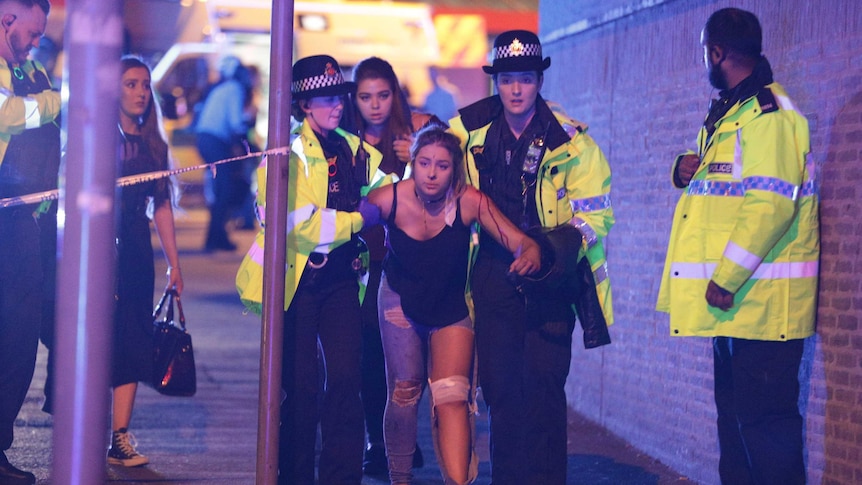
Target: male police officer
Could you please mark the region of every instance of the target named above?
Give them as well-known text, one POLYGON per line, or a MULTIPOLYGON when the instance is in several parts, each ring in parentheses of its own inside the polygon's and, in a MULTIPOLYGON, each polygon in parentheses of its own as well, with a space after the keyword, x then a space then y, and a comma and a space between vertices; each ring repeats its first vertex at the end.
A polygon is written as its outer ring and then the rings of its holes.
MULTIPOLYGON (((483 69, 492 76, 498 93, 460 110, 460 115, 450 121, 451 131, 462 139, 470 183, 492 198, 508 218, 523 228, 574 226, 579 237, 573 249, 581 258, 587 283, 577 292, 592 296, 590 304, 576 304, 581 325, 598 322, 607 337, 605 325, 612 323, 610 291, 602 242, 614 221, 610 201, 610 170, 604 155, 586 131, 586 126, 553 109, 539 94, 550 58, 543 58, 540 40, 531 32, 518 30, 501 33, 494 42, 494 64, 483 69)), ((566 480, 566 398, 564 387, 570 364, 572 336, 575 320, 573 292, 550 289, 524 294, 506 273, 513 256, 491 238, 481 235, 478 253, 471 280, 475 312, 479 381, 490 412, 492 477, 495 484, 564 484, 566 480)), ((587 342, 590 348, 610 342, 606 338, 587 342)))
POLYGON ((761 27, 753 13, 733 8, 721 9, 709 17, 701 36, 710 83, 720 91, 720 98, 713 103, 698 136, 699 153, 679 156, 673 170, 673 185, 684 190, 676 209, 657 308, 670 314, 671 335, 712 337, 714 345, 714 381, 720 455, 719 469, 722 484, 803 484, 806 478, 803 461, 802 419, 797 404, 799 392, 798 373, 803 351, 803 339, 813 334, 816 311, 819 250, 818 200, 812 165, 808 162, 809 136, 807 121, 797 110, 782 87, 773 81, 770 65, 761 54, 761 27))
MULTIPOLYGON (((60 110, 60 94, 52 90, 45 70, 36 61, 28 61, 28 54, 38 43, 45 30, 50 5, 47 0, 0 0, 0 24, 5 40, 0 42, 0 161, 0 199, 56 188, 60 158, 59 129, 55 122, 60 110)), ((43 267, 40 251, 40 232, 53 225, 49 215, 39 217, 40 209, 32 205, 0 209, 0 484, 35 484, 35 475, 16 468, 9 463, 4 452, 12 446, 14 421, 22 405, 33 375, 40 330, 44 287, 54 287, 43 282, 43 267)))

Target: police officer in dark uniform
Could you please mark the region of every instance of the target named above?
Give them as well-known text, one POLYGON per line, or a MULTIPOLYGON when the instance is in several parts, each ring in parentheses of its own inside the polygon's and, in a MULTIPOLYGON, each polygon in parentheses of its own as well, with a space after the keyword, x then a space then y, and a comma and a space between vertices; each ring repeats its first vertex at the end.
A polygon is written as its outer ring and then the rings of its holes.
MULTIPOLYGON (((614 221, 610 200, 610 170, 606 159, 581 122, 573 120, 539 94, 550 58, 543 58, 541 42, 533 32, 517 30, 501 33, 494 42, 494 64, 483 68, 493 79, 497 94, 459 110, 459 116, 450 121, 451 131, 462 140, 469 182, 491 198, 503 213, 541 243, 542 234, 573 235, 554 258, 543 253, 542 262, 553 260, 578 269, 574 277, 562 270, 559 284, 525 285, 506 274, 514 256, 485 233, 480 235, 478 255, 470 277, 474 305, 479 381, 490 416, 492 477, 494 485, 564 485, 566 481, 566 404, 565 384, 569 370, 576 311, 584 330, 584 345, 590 349, 610 342, 606 326, 612 322, 610 287, 602 242, 614 221)), ((553 275, 552 268, 539 274, 553 275)))
MULTIPOLYGON (((48 0, 0 0, 0 27, 5 40, 0 43, 0 166, 0 198, 10 198, 57 188, 60 157, 60 132, 57 122, 61 104, 60 94, 52 89, 46 72, 40 64, 28 60, 29 51, 38 45, 39 39, 44 33, 50 5, 48 0)), ((32 473, 20 470, 9 463, 5 453, 12 445, 14 422, 24 400, 34 372, 41 323, 45 288, 54 286, 45 282, 45 273, 53 275, 55 259, 43 257, 40 250, 43 231, 53 234, 56 230, 56 212, 43 205, 29 204, 0 209, 0 484, 34 484, 36 479, 32 473)))

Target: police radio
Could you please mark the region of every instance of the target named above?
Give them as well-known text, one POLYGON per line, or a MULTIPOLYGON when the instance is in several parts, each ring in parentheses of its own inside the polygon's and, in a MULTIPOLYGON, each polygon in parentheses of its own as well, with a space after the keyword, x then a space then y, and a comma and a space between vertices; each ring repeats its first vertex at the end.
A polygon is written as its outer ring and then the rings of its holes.
POLYGON ((544 133, 540 136, 534 138, 528 148, 522 165, 522 171, 525 176, 532 178, 536 177, 539 165, 544 155, 545 147, 545 140, 551 123, 549 123, 544 133))
POLYGON ((544 141, 543 137, 536 137, 531 143, 528 148, 522 166, 522 171, 527 175, 535 176, 542 158, 544 150, 544 141))

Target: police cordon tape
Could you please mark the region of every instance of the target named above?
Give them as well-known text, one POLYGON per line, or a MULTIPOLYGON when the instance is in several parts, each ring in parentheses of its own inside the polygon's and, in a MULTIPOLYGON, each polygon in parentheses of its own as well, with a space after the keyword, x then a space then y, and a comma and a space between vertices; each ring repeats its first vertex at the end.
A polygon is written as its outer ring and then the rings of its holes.
MULTIPOLYGON (((272 155, 288 155, 289 147, 280 147, 261 151, 248 153, 241 156, 220 160, 210 163, 175 169, 149 172, 121 177, 116 180, 116 187, 124 187, 151 181, 197 170, 211 168, 216 175, 215 167, 218 165, 256 157, 272 155)), ((0 209, 55 200, 59 199, 59 189, 0 199, 0 209)))

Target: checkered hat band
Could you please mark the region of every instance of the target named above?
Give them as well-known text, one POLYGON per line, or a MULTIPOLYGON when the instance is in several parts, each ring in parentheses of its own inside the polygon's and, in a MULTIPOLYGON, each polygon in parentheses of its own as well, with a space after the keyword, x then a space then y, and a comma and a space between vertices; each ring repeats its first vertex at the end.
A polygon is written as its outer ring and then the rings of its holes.
POLYGON ((542 49, 540 44, 532 44, 529 43, 525 44, 519 44, 520 49, 512 49, 512 45, 499 46, 494 48, 494 53, 495 59, 509 58, 514 57, 527 57, 531 56, 536 57, 542 57, 542 49))
POLYGON ((294 93, 300 93, 316 89, 344 84, 344 80, 342 74, 337 71, 334 75, 329 76, 324 74, 322 75, 306 78, 293 82, 292 85, 294 93))

